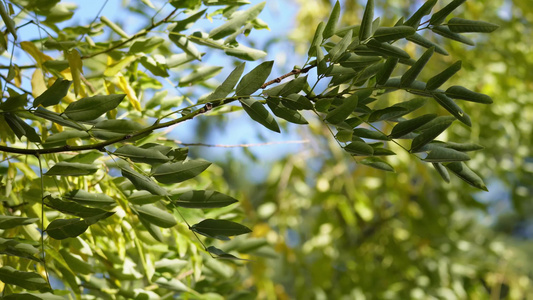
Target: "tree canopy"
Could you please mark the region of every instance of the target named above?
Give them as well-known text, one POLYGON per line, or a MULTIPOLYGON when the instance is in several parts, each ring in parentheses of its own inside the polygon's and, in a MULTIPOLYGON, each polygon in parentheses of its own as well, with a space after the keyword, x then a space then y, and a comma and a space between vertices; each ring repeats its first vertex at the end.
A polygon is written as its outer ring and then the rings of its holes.
POLYGON ((530 267, 513 262, 525 251, 498 239, 504 216, 491 228, 476 219, 475 214, 491 208, 482 202, 487 186, 482 177, 513 187, 511 216, 526 219, 530 211, 526 196, 531 194, 531 168, 518 171, 516 165, 531 159, 531 136, 531 126, 525 127, 512 114, 531 114, 531 108, 518 108, 532 101, 517 95, 531 89, 531 79, 518 83, 532 62, 515 43, 522 20, 502 17, 464 0, 443 1, 429 0, 410 8, 394 1, 349 1, 332 3, 309 1, 296 17, 297 29, 292 35, 302 54, 298 66, 265 59, 269 50, 254 47, 253 38, 269 27, 260 17, 267 3, 230 0, 131 1, 111 18, 104 7, 85 24, 75 6, 56 0, 1 1, 0 13, 3 23, 0 39, 3 96, 0 105, 1 192, 0 225, 2 298, 11 299, 281 299, 488 298, 530 296, 530 267), (246 179, 246 168, 237 156, 212 163, 168 134, 177 125, 186 126, 196 119, 198 138, 236 113, 273 132, 304 131, 311 142, 303 145, 301 154, 276 158, 266 179, 258 183, 246 179), (493 134, 498 125, 517 131, 524 139, 505 148, 495 147, 507 133, 493 134), (491 99, 510 91, 520 99, 493 104, 491 99), (514 167, 498 169, 495 164, 511 154, 514 167), (517 71, 507 69, 505 63, 514 63, 517 71), (484 33, 501 32, 496 39, 484 33), (493 40, 510 42, 495 46, 493 40), (273 75, 273 67, 284 71, 273 75))

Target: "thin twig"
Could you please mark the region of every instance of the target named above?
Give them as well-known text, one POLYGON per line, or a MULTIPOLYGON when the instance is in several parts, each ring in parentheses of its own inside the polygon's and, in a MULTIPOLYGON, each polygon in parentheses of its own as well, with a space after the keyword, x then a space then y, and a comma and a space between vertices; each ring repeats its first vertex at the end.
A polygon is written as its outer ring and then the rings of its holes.
POLYGON ((5 75, 1 74, 0 75, 0 76, 6 83, 11 85, 23 92, 27 94, 32 95, 32 92, 29 91, 23 88, 18 86, 10 81, 8 81, 8 79, 5 75))
MULTIPOLYGON (((309 143, 309 140, 304 140, 284 141, 278 141, 261 143, 243 144, 235 144, 231 145, 223 144, 216 144, 194 143, 187 143, 176 140, 172 141, 179 145, 188 146, 213 147, 224 148, 244 148, 264 146, 284 144, 298 144, 309 143)), ((161 138, 158 140, 169 140, 167 139, 161 139, 161 138)))
POLYGON ((313 68, 317 66, 314 65, 311 65, 302 69, 294 69, 290 72, 272 80, 265 83, 261 86, 261 89, 264 89, 270 85, 274 84, 275 83, 279 83, 284 79, 290 76, 300 74, 304 74, 306 73, 313 68))

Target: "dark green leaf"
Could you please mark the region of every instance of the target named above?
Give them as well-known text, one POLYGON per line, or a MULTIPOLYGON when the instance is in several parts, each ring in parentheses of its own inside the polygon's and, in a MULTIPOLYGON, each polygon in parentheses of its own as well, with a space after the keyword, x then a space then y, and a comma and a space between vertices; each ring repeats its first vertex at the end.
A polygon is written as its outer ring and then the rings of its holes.
POLYGON ((34 99, 33 103, 33 107, 36 107, 40 105, 44 106, 44 107, 58 104, 62 98, 66 96, 69 88, 72 82, 61 78, 58 78, 53 84, 52 86, 45 91, 39 96, 34 99))
POLYGON ((455 150, 450 148, 438 147, 433 147, 429 152, 428 156, 423 160, 427 162, 438 163, 447 162, 462 161, 466 161, 471 159, 466 153, 455 150))
POLYGON ((166 184, 178 183, 195 177, 201 173, 209 167, 212 163, 202 160, 190 160, 190 161, 171 163, 167 163, 162 165, 155 168, 152 175, 158 182, 166 184))
POLYGON ((13 216, 4 215, 0 215, 0 229, 5 230, 3 229, 8 229, 13 228, 18 226, 27 225, 31 224, 39 220, 38 218, 29 218, 13 216))
POLYGON ((243 77, 239 83, 236 88, 236 92, 235 92, 237 96, 243 96, 250 95, 259 89, 264 83, 270 74, 273 65, 273 61, 267 61, 262 63, 256 67, 243 77))
POLYGON ((352 155, 361 156, 372 156, 374 151, 373 147, 372 147, 364 142, 360 141, 355 141, 345 146, 344 149, 346 151, 352 155))
POLYGON ((123 176, 130 180, 137 190, 146 190, 155 195, 159 195, 163 196, 168 194, 166 190, 161 187, 156 183, 149 178, 132 170, 122 168, 121 171, 123 176))
POLYGON ((410 152, 415 153, 413 152, 418 152, 421 148, 432 141, 439 135, 449 127, 454 121, 449 121, 447 122, 443 122, 435 125, 425 130, 419 135, 413 139, 411 146, 410 152))
POLYGON ((246 98, 242 99, 239 99, 245 112, 255 121, 259 123, 267 128, 271 130, 279 133, 280 131, 278 124, 272 116, 261 103, 257 101, 250 98, 246 98))
POLYGON ((43 175, 54 176, 82 176, 92 174, 98 170, 98 166, 92 165, 93 164, 72 163, 63 161, 59 161, 43 175))
POLYGON ((305 119, 298 111, 285 107, 282 103, 273 101, 267 101, 267 104, 271 110, 276 116, 285 120, 292 123, 299 124, 308 124, 308 123, 305 119))
POLYGON ((103 114, 117 107, 126 95, 124 94, 111 94, 113 95, 96 96, 83 98, 71 103, 65 110, 64 113, 67 117, 75 121, 88 121, 93 120, 97 118, 103 114))
POLYGON ((374 33, 372 37, 379 42, 386 42, 403 38, 413 35, 417 31, 413 27, 409 26, 398 26, 394 27, 381 27, 377 29, 374 33))
POLYGON ((372 39, 368 41, 367 45, 369 49, 374 51, 380 54, 381 55, 394 57, 408 59, 410 58, 409 54, 400 48, 390 45, 392 44, 386 43, 381 43, 373 39, 372 39))
POLYGON ((79 218, 72 219, 57 219, 51 222, 48 226, 46 230, 47 234, 51 237, 57 240, 60 240, 68 238, 76 237, 84 233, 88 229, 89 225, 83 220, 79 218))
POLYGON ((369 157, 360 161, 359 163, 381 170, 392 172, 395 172, 394 168, 388 163, 382 159, 375 157, 369 157))
MULTIPOLYGON (((94 137, 105 140, 123 137, 126 135, 135 133, 135 132, 145 128, 144 126, 134 121, 123 119, 109 119, 107 120, 103 120, 95 124, 94 127, 90 130, 94 137)), ((129 140, 132 141, 132 139, 129 140)))
POLYGON ((480 145, 472 143, 459 143, 447 142, 442 146, 444 147, 453 149, 459 151, 465 152, 482 150, 485 148, 484 147, 480 145))
POLYGON ((336 29, 340 14, 340 6, 339 1, 336 1, 336 2, 332 10, 327 23, 324 28, 322 36, 323 36, 323 39, 327 39, 334 35, 336 29))
POLYGON ((357 106, 358 102, 358 96, 354 94, 347 98, 342 99, 343 103, 331 111, 327 113, 325 120, 332 124, 338 124, 342 122, 352 114, 357 106))
POLYGON ((154 195, 147 191, 142 190, 144 191, 135 191, 129 196, 128 197, 128 201, 133 204, 138 205, 142 205, 154 203, 159 201, 163 198, 162 197, 158 195, 154 195))
POLYGON ((454 0, 451 2, 443 8, 431 16, 429 24, 432 25, 438 25, 442 23, 451 12, 466 1, 467 0, 454 0))
POLYGON ((69 268, 76 273, 87 275, 93 273, 94 273, 94 271, 92 265, 77 257, 70 253, 66 248, 63 248, 58 251, 61 255, 61 256, 65 261, 69 268))
POLYGON ((199 11, 182 20, 177 21, 175 27, 171 30, 174 32, 180 32, 185 30, 189 28, 206 13, 207 9, 206 9, 199 11))
POLYGON ((407 40, 412 42, 423 47, 428 48, 435 47, 435 52, 436 52, 443 55, 448 56, 449 54, 444 48, 433 42, 427 39, 421 35, 417 33, 414 34, 408 37, 406 37, 407 40))
POLYGON ((443 84, 457 72, 461 69, 462 62, 459 60, 446 69, 440 73, 429 79, 427 82, 426 88, 429 90, 433 90, 438 88, 439 87, 443 84))
POLYGON ((432 28, 433 32, 442 36, 446 38, 454 40, 471 46, 475 45, 475 43, 470 39, 460 34, 452 32, 447 26, 436 26, 432 28))
POLYGON ((351 53, 350 54, 347 58, 340 61, 339 64, 344 67, 350 68, 359 69, 366 67, 382 60, 382 58, 378 56, 361 56, 351 53))
POLYGON ((450 98, 443 93, 433 93, 433 96, 436 101, 443 107, 447 110, 455 117, 460 121, 466 125, 470 127, 471 127, 471 121, 469 116, 450 98))
POLYGON ((434 114, 426 114, 410 120, 403 121, 397 124, 392 130, 390 137, 393 138, 399 138, 405 135, 414 131, 435 118, 437 116, 434 114))
POLYGON ((395 57, 388 57, 386 61, 383 68, 377 73, 376 78, 376 83, 379 84, 383 84, 389 79, 397 64, 399 59, 395 57))
POLYGON ((144 163, 151 164, 164 163, 170 160, 169 158, 158 151, 154 151, 153 149, 146 149, 138 147, 131 145, 126 145, 121 147, 114 151, 115 155, 126 157, 130 159, 134 162, 144 163))
POLYGON ((95 193, 88 192, 84 190, 77 189, 69 192, 63 195, 63 198, 85 205, 98 208, 110 208, 116 206, 117 204, 115 200, 109 196, 105 194, 95 193))
POLYGON ((450 182, 450 178, 449 174, 447 170, 442 164, 438 163, 432 163, 433 167, 436 169, 439 174, 443 179, 444 181, 448 183, 450 182))
POLYGON ((363 41, 367 39, 371 36, 372 36, 372 23, 374 19, 374 1, 372 0, 368 0, 366 5, 361 23, 359 34, 359 41, 363 41))
POLYGON ((1 299, 6 300, 62 300, 66 299, 62 297, 57 295, 52 294, 48 292, 46 293, 17 293, 8 295, 1 298, 1 299))
POLYGON ((352 39, 352 31, 349 31, 341 40, 340 42, 336 44, 333 48, 330 49, 328 53, 332 62, 336 62, 341 56, 345 54, 345 52, 350 44, 352 39))
POLYGON ((400 86, 405 87, 405 86, 409 86, 413 83, 433 54, 435 49, 435 48, 432 47, 425 51, 425 52, 416 62, 411 68, 404 73, 400 80, 400 86))
POLYGON ((370 139, 379 140, 389 140, 387 136, 380 132, 375 130, 372 130, 364 128, 357 128, 353 130, 353 135, 357 136, 357 137, 370 139))
POLYGON ((412 112, 424 106, 428 101, 424 98, 413 98, 413 99, 406 101, 394 104, 393 106, 378 110, 373 111, 368 118, 368 122, 373 122, 387 120, 393 120, 412 112))
POLYGON ((213 246, 210 246, 205 249, 208 251, 208 252, 217 256, 217 258, 224 259, 241 260, 243 260, 233 255, 227 253, 213 246))
POLYGON ((316 30, 310 47, 308 51, 308 56, 311 57, 316 56, 316 49, 322 45, 323 39, 323 34, 325 26, 325 22, 320 22, 318 25, 316 30))
POLYGON ((231 197, 213 190, 193 190, 180 195, 177 199, 171 202, 181 207, 194 208, 212 208, 223 207, 237 202, 237 200, 231 197))
POLYGON ((217 75, 221 71, 223 67, 217 66, 203 66, 205 67, 200 67, 194 70, 189 74, 179 79, 179 85, 180 87, 187 86, 200 82, 202 82, 217 75))
POLYGON ((234 236, 249 233, 252 231, 245 226, 237 223, 225 220, 206 219, 197 224, 191 226, 191 230, 202 235, 213 238, 224 240, 229 240, 229 236, 234 236))
MULTIPOLYGON (((49 286, 46 280, 36 273, 30 272, 25 272, 19 271, 9 266, 4 266, 0 268, 0 280, 5 284, 12 284, 28 290, 34 290, 45 291, 50 290, 49 286)), ((2 3, 0 6, 4 6, 2 3)))
POLYGON ((452 98, 456 99, 460 99, 478 103, 489 104, 493 103, 493 100, 487 95, 480 93, 474 92, 468 89, 461 86, 450 86, 446 91, 446 95, 452 98))
POLYGON ((480 32, 489 33, 494 31, 499 28, 499 25, 494 24, 487 22, 482 21, 468 20, 460 18, 454 17, 448 21, 447 25, 449 29, 453 32, 457 33, 470 32, 480 32))
POLYGON ((420 24, 421 19, 426 15, 430 14, 432 9, 435 5, 437 2, 437 0, 427 0, 409 19, 404 22, 404 25, 408 26, 412 26, 413 28, 417 29, 420 24))
POLYGON ((151 204, 146 204, 148 205, 136 206, 134 207, 134 211, 138 214, 139 218, 143 219, 149 223, 163 228, 170 228, 176 225, 177 223, 173 215, 168 212, 157 207, 151 204))
POLYGON ((470 169, 468 167, 464 162, 451 162, 453 163, 445 164, 446 168, 452 172, 457 176, 472 186, 485 191, 489 191, 488 190, 483 181, 479 176, 470 169))
POLYGON ((30 244, 26 242, 20 242, 12 239, 8 239, 0 238, 0 254, 10 255, 33 260, 38 262, 41 260, 34 255, 40 251, 30 244))
POLYGON ((265 6, 266 2, 262 2, 245 11, 235 15, 222 25, 214 29, 209 33, 209 37, 216 40, 227 36, 232 34, 236 32, 244 25, 249 21, 253 20, 258 16, 265 6))
POLYGON ((106 213, 106 211, 101 209, 95 208, 86 207, 75 202, 69 201, 64 201, 60 199, 52 197, 49 195, 43 199, 45 205, 63 213, 83 218, 88 218, 92 217, 106 213))

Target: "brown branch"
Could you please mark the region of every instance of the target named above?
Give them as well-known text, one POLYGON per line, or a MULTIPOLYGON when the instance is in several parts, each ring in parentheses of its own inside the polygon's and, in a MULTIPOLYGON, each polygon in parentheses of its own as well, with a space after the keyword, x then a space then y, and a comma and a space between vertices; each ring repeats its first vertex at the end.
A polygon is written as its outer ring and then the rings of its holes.
POLYGON ((304 74, 308 72, 311 69, 315 67, 315 65, 311 65, 302 69, 294 69, 290 72, 272 80, 265 83, 261 86, 261 89, 264 89, 270 85, 274 84, 275 83, 279 83, 284 79, 290 76, 300 74, 304 74))
POLYGON ((101 51, 87 55, 82 56, 81 58, 84 59, 91 58, 98 55, 106 53, 111 52, 111 51, 121 47, 126 44, 140 37, 144 36, 150 32, 153 29, 166 22, 175 14, 178 9, 176 8, 166 17, 158 22, 154 23, 142 31, 141 31, 137 33, 131 37, 111 47, 101 51))

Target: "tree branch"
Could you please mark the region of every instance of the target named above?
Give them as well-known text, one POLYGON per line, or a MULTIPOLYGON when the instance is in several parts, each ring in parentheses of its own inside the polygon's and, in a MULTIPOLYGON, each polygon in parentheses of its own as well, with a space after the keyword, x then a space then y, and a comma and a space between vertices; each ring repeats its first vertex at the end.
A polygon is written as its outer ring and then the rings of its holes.
POLYGON ((304 74, 308 72, 311 69, 317 66, 313 65, 311 65, 302 69, 294 69, 290 72, 272 80, 265 83, 261 86, 261 89, 264 89, 270 85, 274 84, 275 83, 279 83, 284 79, 290 76, 298 74, 304 74))

